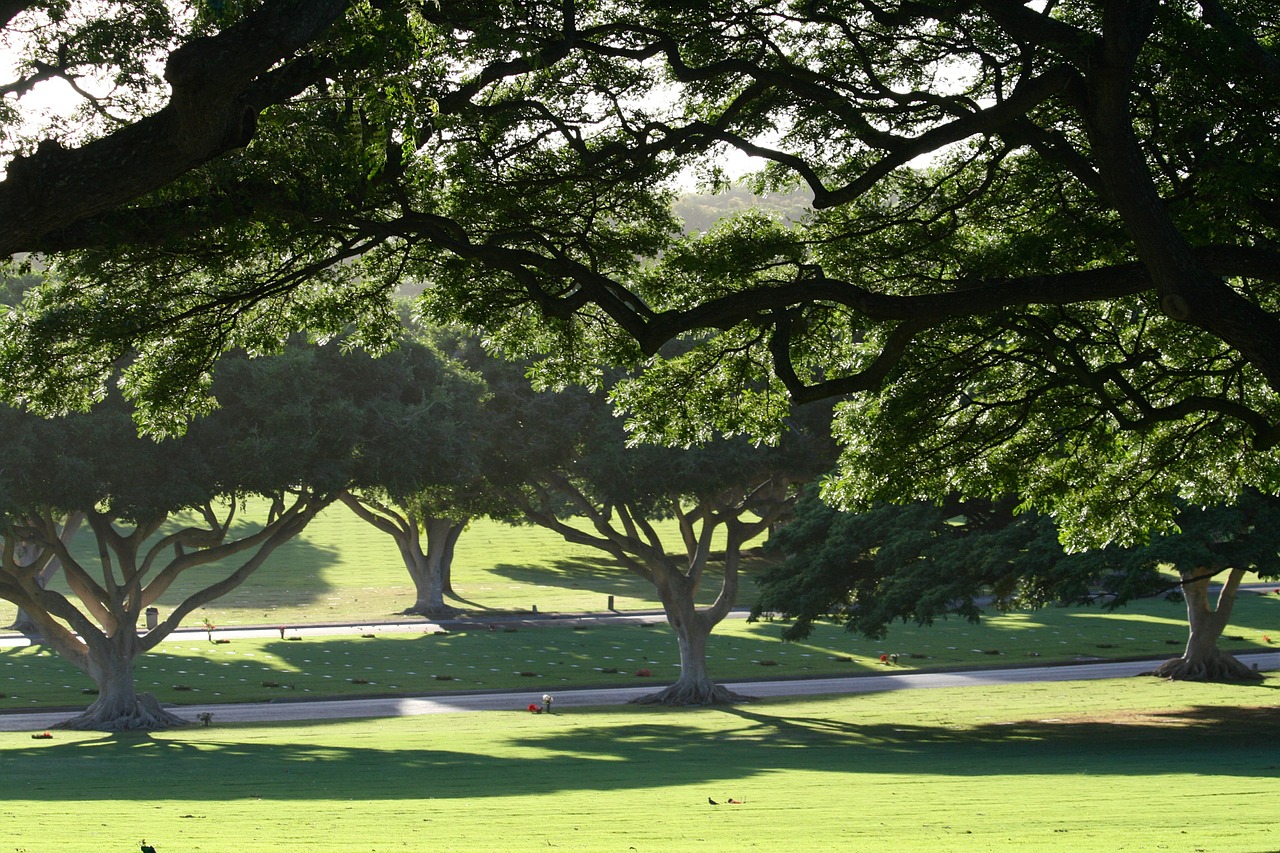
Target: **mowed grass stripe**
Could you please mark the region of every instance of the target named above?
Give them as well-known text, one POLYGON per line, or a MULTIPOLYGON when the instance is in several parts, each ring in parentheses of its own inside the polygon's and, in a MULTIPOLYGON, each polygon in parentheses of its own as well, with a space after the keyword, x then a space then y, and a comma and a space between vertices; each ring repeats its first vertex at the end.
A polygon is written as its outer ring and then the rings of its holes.
MULTIPOLYGON (((137 660, 136 683, 166 703, 185 704, 380 695, 410 695, 462 690, 515 690, 539 693, 572 687, 657 684, 675 680, 679 662, 676 640, 665 623, 624 624, 575 630, 568 627, 425 634, 310 636, 301 640, 239 639, 212 645, 201 633, 166 643, 137 660)), ((1147 600, 1110 614, 1096 609, 1056 608, 992 616, 975 625, 958 620, 939 621, 933 626, 895 625, 885 640, 866 640, 825 624, 804 642, 781 643, 779 623, 726 620, 712 636, 707 655, 713 676, 728 681, 1038 664, 1094 659, 1157 658, 1179 654, 1186 632, 1182 605, 1147 600), (880 655, 898 654, 895 665, 883 666, 880 655)), ((85 706, 90 698, 80 692, 92 683, 47 649, 0 649, 0 710, 85 706)), ((1280 596, 1242 595, 1221 645, 1237 653, 1277 648, 1264 639, 1280 637, 1280 596)))
MULTIPOLYGON (((340 504, 328 507, 299 536, 279 547, 243 585, 187 618, 188 626, 199 626, 204 618, 220 626, 333 622, 362 623, 390 619, 414 603, 414 590, 392 539, 361 520, 340 504)), ((618 610, 637 610, 661 607, 651 585, 617 566, 596 550, 567 543, 558 535, 535 526, 516 526, 478 518, 460 537, 455 558, 454 585, 460 598, 451 602, 472 611, 529 612, 535 604, 542 613, 604 611, 611 595, 618 610)), ((164 612, 194 590, 227 574, 216 565, 188 570, 156 605, 164 612)), ((81 530, 72 541, 72 550, 92 573, 97 565, 96 546, 88 530, 81 530)), ((703 604, 712 601, 718 588, 717 566, 710 567, 701 594, 703 604)), ((662 522, 655 525, 671 548, 680 546, 675 522, 662 522)), ((10 625, 17 611, 9 602, 0 602, 0 625, 10 625)), ((746 560, 744 575, 749 579, 764 563, 759 557, 746 560)), ((743 583, 743 605, 753 601, 754 584, 743 583)), ((253 517, 261 502, 250 502, 244 517, 253 517)), ((59 575, 51 587, 67 592, 59 575)), ((233 533, 247 529, 248 522, 233 525, 233 533)))
POLYGON ((160 850, 476 850, 542 848, 581 850, 822 850, 1262 850, 1274 848, 1276 758, 1267 748, 1280 734, 1272 677, 1260 688, 1131 680, 888 693, 871 696, 768 701, 730 709, 579 709, 547 716, 512 711, 314 725, 220 726, 146 735, 59 733, 50 742, 0 734, 6 772, 0 779, 0 826, 14 848, 93 853, 105 849, 130 849, 143 836, 160 850))

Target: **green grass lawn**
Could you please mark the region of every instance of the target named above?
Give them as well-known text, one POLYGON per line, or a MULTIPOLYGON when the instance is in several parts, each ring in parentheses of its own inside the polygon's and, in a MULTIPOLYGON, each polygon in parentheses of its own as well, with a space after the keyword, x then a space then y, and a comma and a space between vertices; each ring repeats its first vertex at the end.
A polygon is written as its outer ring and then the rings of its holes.
MULTIPOLYGON (((144 838, 160 851, 342 851, 542 849, 601 850, 1089 850, 1256 851, 1280 849, 1274 830, 1276 676, 1256 688, 1141 680, 922 691, 758 703, 729 709, 589 708, 549 715, 497 712, 311 725, 218 726, 144 735, 57 732, 50 741, 0 732, 0 833, 14 851, 127 851, 144 838)), ((138 686, 177 704, 465 690, 526 689, 531 693, 589 685, 645 683, 635 671, 648 668, 654 686, 676 675, 676 642, 665 625, 252 640, 213 645, 200 636, 166 643, 138 662, 138 686)), ((897 653, 902 671, 1178 654, 1187 633, 1182 605, 1149 600, 1114 613, 1075 608, 991 616, 977 626, 952 619, 928 628, 896 624, 884 641, 868 641, 824 625, 806 642, 783 644, 776 624, 729 621, 715 633, 709 653, 713 674, 725 680, 881 672, 880 654, 897 653)), ((247 586, 200 615, 221 625, 377 621, 401 609, 412 595, 391 543, 340 509, 274 558, 247 586)), ((540 530, 479 523, 460 541, 456 584, 469 606, 496 611, 599 611, 610 593, 621 610, 656 606, 649 590, 628 575, 540 530)), ((84 707, 88 681, 48 651, 0 649, 0 710, 84 707)), ((1274 648, 1263 636, 1280 639, 1280 596, 1242 595, 1222 645, 1235 652, 1274 648)))
MULTIPOLYGON (((413 587, 393 541, 340 505, 330 506, 297 537, 283 545, 241 587, 188 617, 187 624, 198 627, 205 618, 220 626, 328 622, 360 623, 391 619, 414 603, 413 587)), ((613 564, 600 551, 567 543, 558 535, 539 527, 509 525, 481 519, 472 523, 457 543, 453 585, 461 598, 451 603, 475 612, 529 612, 535 604, 541 612, 603 611, 611 594, 619 611, 660 607, 652 585, 613 564)), ((196 568, 184 574, 157 604, 163 612, 195 589, 221 577, 216 568, 196 568)), ((86 567, 97 566, 93 537, 83 528, 73 540, 73 549, 86 567)), ((755 587, 749 578, 763 563, 758 559, 746 560, 742 604, 752 603, 755 587)), ((711 602, 720 581, 713 567, 703 585, 702 600, 711 602)), ((675 525, 669 522, 657 525, 671 549, 679 546, 675 525)), ((0 602, 0 625, 10 625, 17 610, 7 602, 0 602)), ((65 591, 59 577, 52 586, 65 591)))
POLYGON ((1274 745, 1280 735, 1275 676, 1257 687, 1206 685, 1137 679, 883 693, 850 697, 777 700, 717 709, 604 708, 538 715, 512 711, 304 725, 237 725, 126 735, 58 732, 49 740, 0 733, 0 826, 8 850, 48 853, 131 851, 143 837, 160 851, 476 851, 550 849, 596 851, 750 850, 947 851, 1262 851, 1280 848, 1275 807, 1280 765, 1274 745))
MULTIPOLYGON (((437 634, 313 636, 299 640, 239 639, 213 645, 202 635, 185 635, 140 658, 135 672, 138 685, 170 703, 187 704, 475 690, 551 690, 583 686, 657 684, 675 679, 679 669, 675 637, 664 622, 651 625, 622 624, 574 630, 568 627, 485 630, 437 634), (644 668, 652 674, 648 679, 635 674, 644 668)), ((1082 660, 1177 656, 1186 640, 1185 613, 1180 604, 1148 600, 1110 614, 1095 608, 1057 608, 992 616, 976 625, 952 619, 927 627, 896 624, 885 640, 865 640, 824 624, 807 641, 781 643, 779 623, 726 620, 713 634, 707 657, 714 677, 729 680, 863 674, 886 671, 879 661, 880 654, 899 654, 896 671, 1023 665, 1082 660)), ((0 710, 84 706, 91 682, 48 649, 0 649, 0 710)), ((1221 645, 1235 652, 1275 649, 1264 637, 1280 638, 1280 596, 1243 594, 1221 645)))

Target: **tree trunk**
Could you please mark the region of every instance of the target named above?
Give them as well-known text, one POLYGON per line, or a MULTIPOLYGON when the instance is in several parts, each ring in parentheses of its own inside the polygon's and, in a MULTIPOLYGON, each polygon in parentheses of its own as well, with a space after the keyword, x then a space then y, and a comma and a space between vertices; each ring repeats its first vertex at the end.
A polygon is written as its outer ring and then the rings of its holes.
MULTIPOLYGON (((25 609, 19 607, 14 621, 10 628, 18 631, 30 638, 37 638, 41 634, 35 621, 25 609)), ((25 541, 18 544, 16 557, 19 565, 26 567, 30 567, 41 554, 42 549, 35 542, 25 541)), ((49 579, 59 564, 55 556, 50 562, 36 577, 36 582, 41 589, 45 588, 49 579)))
POLYGON ((685 576, 672 570, 673 577, 657 579, 656 583, 669 623, 677 636, 680 654, 680 677, 675 683, 658 692, 632 700, 638 704, 656 704, 677 706, 727 704, 751 701, 751 697, 740 695, 712 681, 709 675, 706 658, 707 642, 712 631, 723 617, 699 611, 694 600, 695 587, 685 576))
MULTIPOLYGON (((24 609, 19 608, 14 622, 10 627, 29 637, 39 636, 40 632, 35 620, 24 609)), ((80 512, 70 512, 63 524, 59 536, 63 543, 69 543, 83 522, 84 514, 80 512)), ((62 566, 58 557, 53 556, 37 577, 38 586, 43 589, 62 566)), ((35 543, 29 542, 23 544, 23 565, 29 565, 41 555, 41 548, 35 543)))
POLYGON ((111 731, 156 730, 189 725, 190 722, 164 710, 153 694, 136 692, 133 669, 136 651, 120 647, 131 645, 110 639, 104 644, 95 643, 89 650, 88 674, 92 677, 98 689, 98 697, 83 713, 55 726, 61 729, 111 731))
POLYGON ((427 551, 422 550, 420 537, 416 534, 406 537, 398 543, 407 568, 415 586, 416 600, 413 606, 403 612, 409 615, 419 615, 431 618, 448 618, 459 614, 460 610, 445 603, 446 582, 449 572, 456 542, 465 524, 442 518, 427 518, 423 524, 427 541, 427 551))
POLYGON ((1189 637, 1183 656, 1166 661, 1151 674, 1169 679, 1200 681, 1248 681, 1261 680, 1262 676, 1219 648, 1218 640, 1229 621, 1238 585, 1244 570, 1233 569, 1219 594, 1216 609, 1211 605, 1209 595, 1210 578, 1207 572, 1183 572, 1183 590, 1188 613, 1189 637))
POLYGON ((452 564, 457 542, 468 521, 451 522, 451 526, 446 534, 441 553, 440 585, 444 595, 456 598, 458 597, 452 585, 452 564))

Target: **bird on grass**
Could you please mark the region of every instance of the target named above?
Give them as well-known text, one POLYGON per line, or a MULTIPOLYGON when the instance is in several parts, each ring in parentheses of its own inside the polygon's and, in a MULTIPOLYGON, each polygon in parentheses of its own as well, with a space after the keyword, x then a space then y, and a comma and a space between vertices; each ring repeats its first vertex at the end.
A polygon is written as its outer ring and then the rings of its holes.
POLYGON ((140 842, 140 853, 156 853, 155 847, 150 845, 146 843, 145 839, 140 842))
POLYGON ((716 801, 708 796, 708 800, 709 804, 714 805, 718 805, 717 801, 716 801))

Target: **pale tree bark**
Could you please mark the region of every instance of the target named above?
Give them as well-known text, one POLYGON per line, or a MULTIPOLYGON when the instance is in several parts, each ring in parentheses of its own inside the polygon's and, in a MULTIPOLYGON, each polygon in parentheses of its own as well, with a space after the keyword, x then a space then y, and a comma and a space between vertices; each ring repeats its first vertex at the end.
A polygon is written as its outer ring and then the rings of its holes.
POLYGON ((406 615, 418 615, 436 619, 456 616, 461 610, 446 603, 445 594, 453 595, 451 580, 451 568, 457 542, 468 521, 434 516, 420 518, 414 511, 400 510, 368 496, 344 492, 339 499, 360 518, 392 537, 415 587, 415 603, 401 612, 406 615), (426 550, 421 541, 425 532, 426 550))
MULTIPOLYGON (((84 519, 84 513, 73 512, 68 515, 58 536, 68 546, 84 519)), ((38 635, 38 626, 28 613, 20 607, 11 627, 25 635, 38 635)), ((61 562, 55 554, 36 575, 36 581, 43 589, 62 566, 61 562)), ((42 549, 35 543, 23 543, 19 560, 29 565, 39 558, 42 549)))
MULTIPOLYGON (((233 512, 208 529, 189 528, 149 541, 159 522, 141 525, 130 536, 119 533, 107 516, 94 512, 85 513, 99 543, 100 581, 78 562, 57 535, 57 523, 50 515, 30 517, 28 524, 6 536, 0 568, 0 596, 27 610, 47 645, 95 682, 99 695, 86 711, 58 725, 62 728, 110 731, 163 729, 188 722, 161 708, 154 696, 136 691, 133 676, 134 660, 160 643, 194 610, 238 587, 282 544, 297 535, 330 500, 301 494, 288 506, 277 500, 264 527, 239 539, 224 541, 233 512), (235 570, 185 597, 156 628, 140 636, 137 622, 144 611, 183 571, 248 552, 235 570), (60 593, 41 586, 36 579, 44 562, 56 556, 61 562, 79 606, 60 593), (43 550, 39 562, 25 565, 16 558, 17 539, 38 541, 43 550)), ((204 513, 211 523, 217 520, 211 506, 204 513)))
POLYGON ((1189 639, 1182 656, 1167 661, 1153 672, 1155 676, 1179 680, 1208 681, 1246 681, 1261 680, 1261 675, 1218 647, 1218 641, 1230 619, 1238 587, 1244 573, 1244 569, 1232 569, 1218 596, 1216 606, 1211 602, 1209 587, 1212 576, 1210 572, 1190 570, 1182 572, 1184 596, 1187 608, 1189 628, 1189 639))
POLYGON ((445 603, 444 596, 453 593, 451 581, 451 568, 456 544, 467 523, 438 517, 424 519, 423 525, 425 529, 428 545, 425 555, 424 571, 421 576, 414 578, 417 597, 414 607, 415 611, 435 618, 457 614, 460 610, 445 603))
POLYGON ((134 675, 134 664, 142 650, 135 630, 125 629, 108 636, 95 631, 85 633, 78 649, 57 631, 52 644, 65 657, 75 656, 83 660, 82 668, 93 679, 98 691, 95 701, 82 713, 55 726, 61 729, 119 731, 164 729, 188 725, 188 721, 164 709, 152 693, 137 691, 134 675))
POLYGON ((677 638, 680 656, 680 675, 676 682, 660 691, 634 700, 637 704, 698 705, 731 704, 752 699, 730 690, 712 679, 707 662, 707 645, 712 631, 727 616, 736 600, 739 584, 738 567, 741 543, 735 541, 731 532, 726 554, 724 577, 716 602, 704 609, 698 609, 695 600, 698 585, 696 576, 686 575, 671 566, 655 572, 655 585, 669 622, 677 638))

